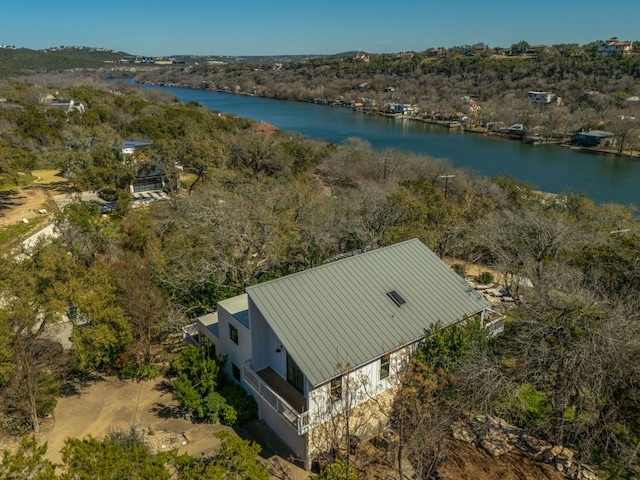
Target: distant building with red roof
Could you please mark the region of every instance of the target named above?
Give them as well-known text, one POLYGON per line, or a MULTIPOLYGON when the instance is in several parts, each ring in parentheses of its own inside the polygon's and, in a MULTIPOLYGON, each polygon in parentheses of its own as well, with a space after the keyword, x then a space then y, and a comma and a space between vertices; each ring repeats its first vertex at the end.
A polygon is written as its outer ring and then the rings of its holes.
POLYGON ((273 125, 263 121, 259 122, 257 122, 252 125, 252 130, 258 133, 265 134, 272 134, 277 131, 279 130, 279 128, 273 125))
POLYGON ((629 41, 620 41, 617 37, 613 37, 604 42, 602 45, 598 46, 597 51, 599 55, 604 56, 616 56, 620 54, 625 55, 630 53, 633 47, 633 42, 629 41))

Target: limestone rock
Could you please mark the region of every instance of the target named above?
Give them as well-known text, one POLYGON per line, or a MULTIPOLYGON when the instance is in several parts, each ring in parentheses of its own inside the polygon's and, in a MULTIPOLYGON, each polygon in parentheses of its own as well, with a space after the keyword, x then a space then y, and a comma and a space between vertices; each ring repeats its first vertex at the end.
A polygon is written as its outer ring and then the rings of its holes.
POLYGON ((471 432, 469 428, 462 422, 456 422, 452 428, 452 434, 454 439, 468 443, 474 443, 476 439, 475 435, 471 432))
POLYGON ((574 452, 561 445, 553 445, 548 442, 530 436, 525 430, 519 429, 499 418, 486 415, 478 415, 464 421, 456 422, 453 427, 453 437, 458 440, 473 444, 495 458, 511 452, 548 464, 567 478, 573 480, 599 480, 598 476, 587 466, 576 462, 574 452))

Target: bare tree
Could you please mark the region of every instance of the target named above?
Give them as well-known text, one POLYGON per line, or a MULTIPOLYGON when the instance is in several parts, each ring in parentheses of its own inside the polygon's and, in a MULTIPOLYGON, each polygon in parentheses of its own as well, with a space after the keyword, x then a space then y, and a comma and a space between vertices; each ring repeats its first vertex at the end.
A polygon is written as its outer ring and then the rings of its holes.
POLYGON ((625 152, 625 148, 629 140, 631 140, 640 129, 639 108, 628 108, 624 109, 616 110, 607 124, 607 128, 616 135, 616 153, 619 157, 625 152))
POLYGON ((560 212, 550 208, 546 208, 540 203, 543 199, 534 199, 534 203, 517 211, 504 210, 493 212, 477 227, 475 241, 481 252, 484 251, 489 262, 495 265, 502 274, 506 286, 516 298, 524 278, 530 278, 536 288, 543 288, 549 285, 546 270, 550 260, 557 259, 565 247, 576 245, 580 238, 577 231, 560 212))

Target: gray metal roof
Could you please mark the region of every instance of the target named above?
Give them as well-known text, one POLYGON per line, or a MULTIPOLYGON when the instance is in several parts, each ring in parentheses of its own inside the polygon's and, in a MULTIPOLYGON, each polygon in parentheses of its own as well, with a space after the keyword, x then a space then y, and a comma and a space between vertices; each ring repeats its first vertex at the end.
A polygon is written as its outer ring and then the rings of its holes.
POLYGON ((153 145, 153 142, 145 141, 141 141, 125 140, 120 148, 140 148, 153 145))
POLYGON ((424 330, 439 321, 444 325, 456 322, 487 307, 487 300, 473 289, 419 240, 415 239, 351 257, 247 288, 248 296, 264 316, 288 352, 314 387, 341 373, 337 365, 353 367, 362 365, 392 350, 420 339, 424 334, 424 330), (386 293, 396 290, 408 303, 399 308, 386 293))

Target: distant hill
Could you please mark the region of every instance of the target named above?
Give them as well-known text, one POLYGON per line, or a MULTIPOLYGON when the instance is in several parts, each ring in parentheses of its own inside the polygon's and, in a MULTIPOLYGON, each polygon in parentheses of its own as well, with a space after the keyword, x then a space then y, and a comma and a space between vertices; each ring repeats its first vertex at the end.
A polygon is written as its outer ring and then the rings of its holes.
POLYGON ((344 52, 346 53, 332 54, 310 54, 288 55, 259 55, 253 56, 249 55, 245 56, 220 56, 216 55, 206 56, 187 56, 194 59, 206 57, 210 60, 216 60, 228 63, 259 63, 282 62, 303 62, 318 59, 339 57, 347 55, 353 55, 357 52, 344 52))
MULTIPOLYGON (((8 76, 41 72, 59 71, 80 68, 101 68, 108 62, 118 62, 127 63, 126 58, 131 63, 140 63, 139 59, 143 59, 142 64, 153 63, 153 57, 141 57, 122 52, 118 52, 102 48, 80 47, 56 47, 40 50, 34 50, 23 48, 16 48, 0 47, 0 78, 8 76)), ((206 61, 216 61, 222 63, 253 63, 304 62, 312 60, 342 56, 345 54, 310 54, 308 55, 232 56, 208 55, 174 55, 161 57, 157 59, 172 59, 190 63, 196 63, 206 61)))
POLYGON ((44 71, 66 70, 76 68, 97 68, 104 66, 105 62, 113 62, 121 59, 129 54, 100 48, 78 47, 56 47, 51 49, 39 50, 34 50, 22 48, 15 49, 9 48, 0 48, 0 77, 44 71))

